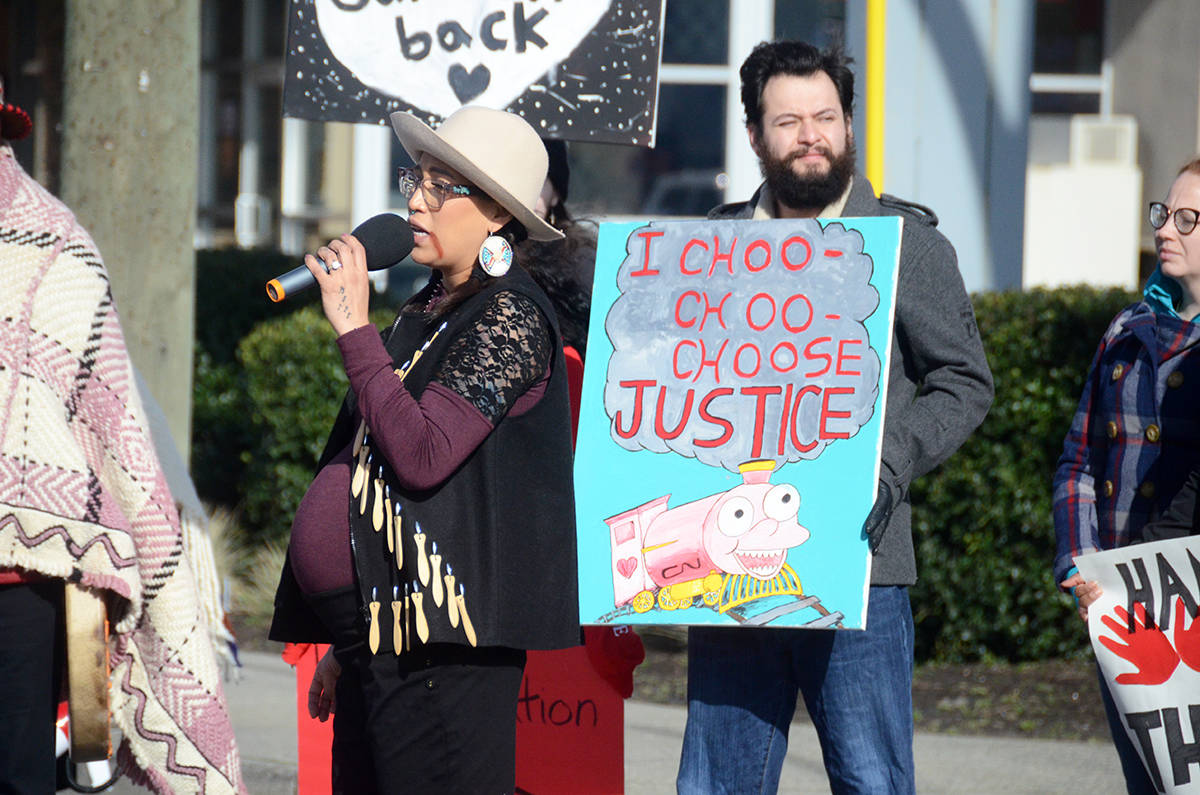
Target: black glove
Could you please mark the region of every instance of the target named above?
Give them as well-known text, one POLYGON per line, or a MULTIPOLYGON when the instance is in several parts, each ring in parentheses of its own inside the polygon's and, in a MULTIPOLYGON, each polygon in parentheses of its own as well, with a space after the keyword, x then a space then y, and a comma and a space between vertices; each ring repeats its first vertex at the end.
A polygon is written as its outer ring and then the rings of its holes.
POLYGON ((894 506, 891 488, 881 479, 878 484, 877 496, 874 504, 863 525, 863 532, 869 543, 869 548, 872 554, 877 551, 890 519, 894 506))

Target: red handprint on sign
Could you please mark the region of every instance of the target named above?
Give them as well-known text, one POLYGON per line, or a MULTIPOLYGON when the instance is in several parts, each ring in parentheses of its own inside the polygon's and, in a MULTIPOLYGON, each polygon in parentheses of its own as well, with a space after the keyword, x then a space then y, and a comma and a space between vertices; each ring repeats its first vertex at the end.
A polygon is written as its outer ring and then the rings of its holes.
POLYGON ((1185 621, 1187 614, 1183 600, 1179 598, 1176 604, 1174 639, 1175 648, 1181 660, 1192 669, 1200 671, 1200 615, 1193 617, 1189 627, 1185 629, 1185 621))
POLYGON ((1145 607, 1139 602, 1135 608, 1136 621, 1130 633, 1129 613, 1119 605, 1115 607, 1115 613, 1120 622, 1107 615, 1101 617, 1103 624, 1117 634, 1116 639, 1101 635, 1098 640, 1110 651, 1133 664, 1138 670, 1134 673, 1122 673, 1115 678, 1116 684, 1158 685, 1168 680, 1179 664, 1180 657, 1160 628, 1147 629, 1145 607))

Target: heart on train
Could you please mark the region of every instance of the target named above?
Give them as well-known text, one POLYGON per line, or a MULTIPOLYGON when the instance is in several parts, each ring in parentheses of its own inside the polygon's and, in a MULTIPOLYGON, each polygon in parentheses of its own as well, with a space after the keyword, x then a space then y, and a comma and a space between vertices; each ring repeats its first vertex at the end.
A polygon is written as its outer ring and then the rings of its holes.
POLYGON ((467 3, 433 2, 403 3, 380 0, 314 0, 316 23, 331 54, 366 87, 443 118, 468 102, 502 110, 516 100, 528 87, 571 55, 608 11, 612 0, 557 0, 553 3, 530 0, 477 0, 467 3), (463 64, 476 64, 470 71, 463 64))
POLYGON ((490 83, 491 75, 489 70, 483 65, 478 65, 469 72, 461 64, 452 64, 449 69, 447 75, 447 80, 460 102, 464 105, 477 97, 485 91, 490 83))
POLYGON ((625 578, 630 578, 637 571, 637 560, 633 557, 628 557, 617 561, 616 567, 618 572, 625 578))

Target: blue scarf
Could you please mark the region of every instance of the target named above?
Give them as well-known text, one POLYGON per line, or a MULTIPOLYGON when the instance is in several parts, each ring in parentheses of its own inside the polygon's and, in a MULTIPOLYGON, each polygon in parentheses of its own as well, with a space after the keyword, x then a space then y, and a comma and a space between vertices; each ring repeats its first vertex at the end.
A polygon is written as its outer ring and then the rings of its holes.
POLYGON ((1156 313, 1175 317, 1179 317, 1175 307, 1183 300, 1183 289, 1174 279, 1163 275, 1160 264, 1149 277, 1146 283, 1143 293, 1144 300, 1156 313))

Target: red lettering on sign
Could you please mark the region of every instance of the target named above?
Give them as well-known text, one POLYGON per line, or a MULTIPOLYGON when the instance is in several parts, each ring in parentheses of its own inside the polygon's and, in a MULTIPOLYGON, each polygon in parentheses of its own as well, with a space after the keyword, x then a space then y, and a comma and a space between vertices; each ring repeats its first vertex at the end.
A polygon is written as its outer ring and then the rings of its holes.
POLYGON ((794 385, 788 382, 786 389, 780 420, 777 448, 777 455, 784 456, 788 432, 789 411, 791 404, 792 396, 794 385))
POLYGON ((769 361, 773 369, 781 374, 789 372, 796 367, 799 361, 798 353, 794 345, 786 340, 776 345, 769 355, 769 361), (791 362, 786 366, 781 366, 777 360, 777 354, 782 350, 787 351, 791 357, 791 362))
POLYGON ((690 290, 681 294, 676 302, 674 316, 676 324, 682 328, 690 328, 696 324, 696 318, 694 314, 685 319, 683 315, 684 310, 683 306, 685 299, 692 299, 697 303, 703 303, 703 308, 700 317, 699 331, 703 331, 709 315, 715 315, 719 326, 723 329, 727 328, 723 318, 723 308, 731 293, 726 293, 715 307, 710 304, 708 294, 690 290))
POLYGON ((705 367, 712 367, 713 371, 713 378, 716 383, 720 383, 720 373, 719 366, 720 360, 730 340, 727 339, 722 341, 721 345, 715 357, 710 359, 707 355, 707 351, 704 340, 700 340, 701 363, 693 380, 698 380, 701 372, 705 367))
POLYGON ((720 300, 715 308, 709 304, 708 293, 703 294, 705 306, 705 315, 700 324, 700 330, 703 330, 707 319, 708 315, 715 314, 719 325, 723 330, 727 328, 723 319, 723 308, 726 300, 730 297, 731 293, 726 293, 720 300))
POLYGON ((718 263, 721 262, 725 264, 730 275, 734 274, 732 262, 733 252, 736 247, 738 238, 734 237, 728 251, 723 253, 720 250, 720 242, 718 236, 714 236, 714 252, 708 275, 711 279, 715 271, 718 263))
POLYGON ((826 422, 830 419, 848 419, 852 414, 848 411, 835 411, 829 408, 830 398, 836 395, 847 394, 853 394, 854 389, 845 387, 828 387, 822 397, 822 404, 820 420, 820 430, 819 434, 821 439, 842 439, 849 438, 850 434, 846 432, 837 433, 828 431, 826 422))
POLYGON ((805 373, 805 378, 812 378, 821 376, 828 372, 831 368, 833 364, 833 359, 829 354, 814 351, 815 346, 825 343, 831 342, 832 338, 828 336, 823 336, 812 339, 806 346, 804 350, 805 358, 810 361, 818 360, 826 362, 821 369, 805 373))
POLYGON ((857 376, 863 374, 858 370, 843 370, 843 363, 847 361, 857 361, 863 358, 858 355, 846 354, 844 349, 846 345, 861 345, 863 340, 855 339, 849 340, 843 339, 838 342, 837 365, 834 372, 838 375, 857 376))
POLYGON ((614 429, 618 436, 625 439, 631 438, 637 434, 642 418, 642 401, 644 389, 657 385, 655 380, 633 380, 619 382, 620 386, 624 388, 634 387, 635 391, 634 404, 634 414, 629 428, 625 431, 621 427, 621 412, 617 411, 613 419, 614 429))
POLYGON ((686 393, 684 406, 682 410, 680 419, 675 428, 669 431, 664 426, 663 419, 665 399, 668 391, 666 386, 660 386, 656 409, 655 424, 655 432, 658 437, 664 440, 672 440, 681 435, 688 421, 694 396, 694 390, 688 389, 686 393))
POLYGON ((685 322, 681 315, 681 309, 685 298, 693 297, 698 304, 701 299, 700 293, 696 291, 687 291, 680 295, 676 302, 675 311, 675 321, 678 326, 682 328, 689 328, 695 324, 695 319, 693 318, 685 322))
POLYGON ((702 240, 693 238, 686 243, 682 250, 679 261, 679 268, 681 273, 685 275, 700 275, 703 271, 702 267, 695 270, 689 270, 685 264, 688 253, 693 246, 700 246, 704 251, 708 250, 707 244, 702 240))
POLYGON ((797 294, 790 297, 784 302, 781 313, 781 321, 785 329, 793 333, 802 333, 810 326, 813 319, 813 308, 811 303, 807 297, 803 294, 797 294), (789 310, 796 301, 802 301, 804 309, 807 313, 804 322, 798 325, 789 320, 789 310))
POLYGON ((766 409, 766 400, 768 396, 779 394, 783 389, 778 386, 753 386, 751 387, 742 387, 741 394, 754 396, 756 400, 754 429, 751 453, 751 458, 761 458, 766 409))
POLYGON ((807 452, 815 448, 817 444, 816 439, 806 444, 802 443, 798 437, 797 428, 797 421, 802 400, 806 394, 811 394, 817 395, 821 391, 817 386, 809 384, 802 388, 798 391, 792 408, 790 420, 790 434, 793 444, 799 452, 807 452))
POLYGON ((757 346, 752 343, 745 343, 736 350, 733 360, 733 368, 735 373, 744 378, 751 378, 758 374, 761 368, 762 360, 761 354, 757 346), (747 370, 743 369, 741 365, 741 355, 745 350, 750 350, 754 355, 754 362, 753 369, 747 370))
POLYGON ((696 343, 689 340, 681 340, 675 347, 672 358, 673 373, 676 378, 682 380, 686 379, 693 375, 694 371, 689 369, 687 372, 681 372, 678 363, 680 350, 685 346, 693 348, 697 348, 696 343))
POLYGON ((647 230, 637 233, 637 237, 642 238, 644 242, 643 246, 644 250, 642 267, 629 273, 631 277, 639 277, 653 275, 657 275, 661 272, 650 267, 650 262, 651 244, 652 240, 665 235, 665 231, 661 230, 647 230))
POLYGON ((755 239, 745 250, 743 257, 745 266, 750 272, 755 273, 763 270, 768 267, 771 261, 771 249, 768 241, 761 239, 755 239), (765 256, 761 264, 757 265, 753 264, 751 257, 751 253, 757 249, 763 249, 765 256))
POLYGON ((762 331, 769 327, 774 321, 776 310, 775 300, 769 293, 758 293, 751 298, 747 305, 745 314, 748 325, 756 331, 762 331), (771 313, 769 318, 764 324, 760 325, 755 322, 753 318, 753 309, 756 303, 762 300, 766 300, 769 304, 771 313))
POLYGON ((707 440, 695 439, 696 447, 711 448, 718 447, 726 443, 732 437, 734 429, 732 423, 723 418, 713 416, 708 410, 709 403, 716 398, 725 396, 732 395, 734 390, 730 388, 719 388, 711 391, 700 401, 698 408, 698 415, 703 420, 724 429, 721 435, 713 439, 707 440))
POLYGON ((794 236, 785 240, 781 248, 781 258, 786 268, 792 271, 800 271, 811 261, 812 255, 812 248, 810 243, 804 238, 800 236, 794 236), (795 244, 801 244, 804 250, 804 258, 798 262, 792 260, 789 256, 789 247, 795 244))

